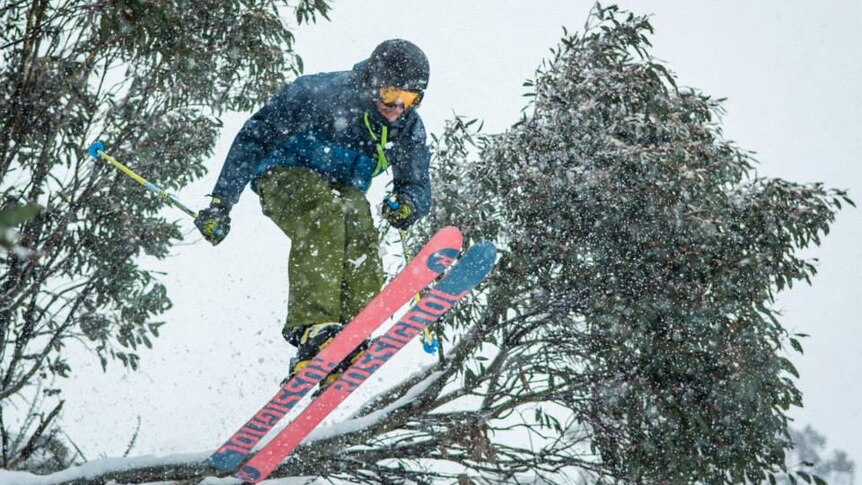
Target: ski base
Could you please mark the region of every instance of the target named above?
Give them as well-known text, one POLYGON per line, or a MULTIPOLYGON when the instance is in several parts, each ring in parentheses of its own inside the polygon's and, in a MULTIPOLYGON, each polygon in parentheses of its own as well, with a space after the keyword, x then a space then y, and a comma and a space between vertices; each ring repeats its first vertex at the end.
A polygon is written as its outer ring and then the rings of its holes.
POLYGON ((269 431, 312 389, 321 381, 357 347, 393 314, 452 264, 460 251, 463 239, 459 230, 453 226, 439 230, 402 271, 350 322, 309 363, 284 383, 276 395, 272 398, 216 451, 205 461, 209 466, 224 471, 235 470, 243 460, 269 431))
POLYGON ((362 357, 341 374, 339 378, 311 402, 304 410, 233 475, 246 482, 256 483, 264 479, 350 394, 424 329, 442 316, 473 289, 489 274, 496 260, 496 249, 491 242, 483 242, 470 247, 463 257, 458 261, 435 287, 429 291, 383 335, 371 342, 368 349, 362 357))

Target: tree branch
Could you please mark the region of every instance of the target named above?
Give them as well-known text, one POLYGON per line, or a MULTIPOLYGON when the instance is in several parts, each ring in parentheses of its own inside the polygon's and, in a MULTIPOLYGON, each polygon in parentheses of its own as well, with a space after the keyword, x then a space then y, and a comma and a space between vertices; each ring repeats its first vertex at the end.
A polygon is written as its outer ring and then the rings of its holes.
POLYGON ((37 443, 48 427, 57 416, 64 405, 64 401, 61 400, 49 414, 46 418, 41 419, 40 424, 31 436, 26 445, 21 450, 17 456, 6 462, 6 467, 10 469, 14 469, 20 464, 27 460, 37 448, 37 443))

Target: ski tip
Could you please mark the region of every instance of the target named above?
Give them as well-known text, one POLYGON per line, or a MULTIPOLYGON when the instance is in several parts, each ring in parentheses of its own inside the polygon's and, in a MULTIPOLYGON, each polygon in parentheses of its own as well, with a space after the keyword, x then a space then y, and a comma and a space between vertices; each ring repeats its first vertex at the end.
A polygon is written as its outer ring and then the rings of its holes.
POLYGON ((480 241, 470 246, 467 253, 472 253, 471 260, 476 264, 489 269, 496 263, 497 255, 497 250, 495 244, 490 241, 480 241))
POLYGON ((458 246, 460 247, 462 239, 462 235, 460 229, 455 226, 447 226, 436 232, 435 237, 449 238, 453 238, 458 241, 458 246))
POLYGON ((422 266, 427 266, 427 268, 436 273, 441 273, 454 262, 462 248, 463 242, 463 237, 459 229, 453 226, 448 226, 438 230, 425 245, 421 251, 415 255, 414 260, 423 262, 422 266))
POLYGON ((496 256, 497 252, 496 245, 491 241, 480 241, 472 245, 478 248, 482 251, 490 255, 496 256))
POLYGON ((429 256, 426 264, 429 269, 437 273, 442 273, 455 262, 459 254, 459 250, 455 248, 445 248, 440 250, 439 250, 429 256))
POLYGON ((223 471, 230 471, 236 469, 246 455, 236 452, 231 452, 217 452, 207 458, 206 464, 211 467, 223 471))
POLYGON ((475 288, 492 270, 496 262, 497 253, 495 245, 490 242, 483 241, 470 246, 465 253, 452 268, 446 277, 438 284, 436 288, 446 293, 455 294, 475 288))

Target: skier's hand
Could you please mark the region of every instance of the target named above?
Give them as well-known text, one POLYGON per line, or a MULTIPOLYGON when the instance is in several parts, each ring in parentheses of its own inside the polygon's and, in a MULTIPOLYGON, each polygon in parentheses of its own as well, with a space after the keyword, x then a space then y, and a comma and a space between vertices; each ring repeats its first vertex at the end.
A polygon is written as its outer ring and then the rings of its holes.
POLYGON ((418 218, 415 205, 411 199, 407 196, 399 194, 390 194, 384 199, 383 210, 383 216, 391 225, 397 229, 404 230, 410 227, 418 218))
POLYGON ((226 237, 230 230, 230 224, 231 220, 229 215, 231 204, 217 196, 214 196, 209 207, 200 211, 194 223, 206 240, 210 242, 214 246, 220 243, 226 237))

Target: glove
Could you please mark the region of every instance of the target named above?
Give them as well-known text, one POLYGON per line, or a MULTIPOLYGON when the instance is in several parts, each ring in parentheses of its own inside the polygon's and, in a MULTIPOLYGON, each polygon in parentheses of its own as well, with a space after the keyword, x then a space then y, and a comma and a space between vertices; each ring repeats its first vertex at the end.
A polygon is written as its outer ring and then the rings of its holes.
POLYGON ((384 199, 383 212, 383 217, 388 221, 391 226, 401 230, 405 230, 411 226, 418 218, 416 208, 414 203, 408 196, 402 195, 391 194, 384 199))
POLYGON ((224 200, 217 196, 213 196, 210 206, 205 209, 200 211, 194 221, 196 226, 207 241, 208 241, 214 246, 220 243, 226 237, 230 230, 230 218, 229 213, 232 205, 228 201, 224 200))

